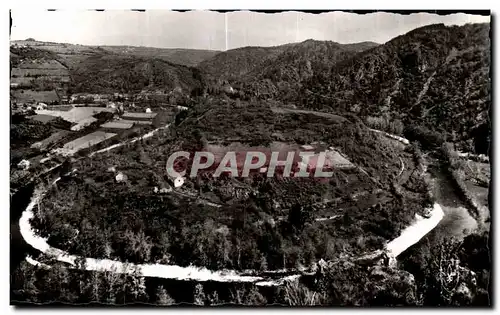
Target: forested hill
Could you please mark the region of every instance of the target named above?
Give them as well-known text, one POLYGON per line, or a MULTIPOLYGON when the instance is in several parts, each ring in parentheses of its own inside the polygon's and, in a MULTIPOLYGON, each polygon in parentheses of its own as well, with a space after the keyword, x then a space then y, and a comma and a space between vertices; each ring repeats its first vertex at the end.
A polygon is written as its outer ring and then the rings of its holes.
POLYGON ((213 57, 202 62, 198 66, 199 69, 208 74, 215 79, 227 80, 228 79, 233 80, 249 72, 275 58, 287 48, 295 44, 286 45, 270 47, 245 47, 234 49, 219 53, 213 57))
POLYGON ((134 56, 128 56, 109 54, 102 54, 89 57, 83 60, 72 69, 72 75, 74 82, 74 92, 94 92, 98 93, 119 91, 124 92, 138 92, 144 89, 160 90, 166 92, 176 89, 180 89, 184 92, 189 93, 194 89, 198 88, 202 89, 202 78, 198 69, 190 67, 175 64, 159 59, 152 59, 138 58, 134 56))
POLYGON ((15 40, 10 42, 14 44, 41 49, 47 51, 52 52, 69 61, 78 60, 94 54, 108 53, 146 58, 154 58, 177 64, 189 66, 194 66, 205 60, 211 58, 220 51, 210 50, 171 48, 140 47, 134 46, 102 46, 84 45, 65 43, 60 43, 37 41, 33 39, 15 40))
POLYGON ((311 39, 288 47, 280 54, 271 60, 263 63, 252 71, 241 77, 238 81, 242 83, 242 88, 254 95, 275 98, 277 97, 283 100, 292 100, 296 99, 303 82, 315 75, 327 71, 339 62, 349 58, 358 53, 379 45, 372 42, 367 42, 352 44, 341 44, 331 41, 317 41, 311 39))
POLYGON ((431 25, 416 29, 379 46, 334 65, 327 71, 316 73, 306 82, 298 95, 297 102, 301 107, 335 111, 350 111, 362 116, 379 116, 402 119, 406 124, 422 125, 434 130, 443 132, 458 140, 467 140, 475 130, 487 130, 484 126, 487 122, 487 112, 490 105, 490 62, 491 58, 490 45, 490 25, 486 23, 460 26, 431 25))
POLYGON ((203 91, 204 80, 197 68, 173 63, 161 57, 142 56, 135 50, 128 52, 115 52, 101 48, 97 48, 90 46, 24 41, 13 41, 10 48, 10 62, 13 73, 13 81, 22 83, 24 89, 30 88, 52 90, 57 86, 67 90, 68 94, 81 92, 90 93, 112 93, 116 92, 129 93, 135 93, 145 90, 157 91, 167 93, 175 90, 189 96, 193 90, 203 91), (56 81, 56 74, 65 78, 62 82, 56 81), (44 79, 46 74, 50 75, 50 79, 44 79), (43 80, 43 86, 39 81, 43 80))

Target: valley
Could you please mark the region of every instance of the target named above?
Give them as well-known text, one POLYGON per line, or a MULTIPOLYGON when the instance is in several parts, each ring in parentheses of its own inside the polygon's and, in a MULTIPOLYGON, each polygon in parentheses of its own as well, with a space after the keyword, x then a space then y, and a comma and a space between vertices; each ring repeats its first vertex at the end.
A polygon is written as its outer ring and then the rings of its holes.
POLYGON ((351 44, 312 40, 271 47, 245 47, 224 51, 115 46, 90 46, 29 40, 11 41, 10 146, 11 245, 20 249, 11 259, 11 301, 18 303, 125 303, 221 305, 234 303, 251 305, 410 306, 488 305, 490 267, 488 245, 491 208, 491 99, 489 23, 448 26, 437 24, 418 28, 382 44, 367 42, 351 44), (172 176, 167 161, 173 153, 188 152, 188 158, 178 159, 172 168, 190 173, 195 152, 211 152, 219 163, 226 152, 236 152, 237 177, 226 171, 219 176, 209 167, 198 170, 196 176, 172 176), (247 152, 279 153, 279 171, 268 174, 269 162, 247 176, 240 176, 247 152), (312 160, 291 160, 290 175, 285 175, 287 152, 310 152, 312 160), (318 167, 328 167, 331 177, 317 178, 310 174, 318 167), (303 166, 311 176, 295 176, 303 166), (327 161, 320 165, 319 152, 326 152, 327 161), (452 270, 444 275, 438 260, 452 270))

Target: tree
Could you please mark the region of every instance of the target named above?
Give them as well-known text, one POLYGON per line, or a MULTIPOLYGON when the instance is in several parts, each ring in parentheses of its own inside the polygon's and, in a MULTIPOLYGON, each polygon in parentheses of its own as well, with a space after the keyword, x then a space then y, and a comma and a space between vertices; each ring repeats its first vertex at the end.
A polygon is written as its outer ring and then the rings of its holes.
POLYGON ((159 286, 156 292, 156 296, 157 304, 162 305, 173 305, 175 304, 175 300, 172 298, 171 297, 163 286, 159 286))
POLYGON ((266 298, 260 293, 256 287, 252 285, 250 288, 246 287, 238 287, 230 291, 232 301, 240 305, 262 306, 267 304, 266 298))
POLYGON ((66 158, 62 164, 60 168, 60 169, 59 173, 61 177, 72 171, 72 164, 69 158, 66 158))
POLYGON ((210 306, 216 306, 221 304, 221 302, 218 295, 217 291, 213 291, 208 297, 208 302, 210 306))
POLYGON ((194 304, 198 306, 203 306, 205 305, 206 297, 203 289, 203 285, 200 283, 199 283, 195 286, 194 295, 194 304))
POLYGON ((313 208, 310 204, 306 206, 300 204, 296 204, 289 210, 288 221, 294 230, 298 232, 302 231, 306 223, 312 222, 313 218, 313 208))
POLYGON ((151 252, 153 245, 150 237, 145 234, 142 230, 136 234, 130 230, 126 230, 123 240, 125 244, 125 253, 128 255, 141 262, 148 262, 151 256, 151 252))
POLYGON ((22 261, 19 266, 15 271, 11 279, 12 300, 15 300, 33 302, 39 302, 39 297, 40 291, 36 284, 37 284, 37 273, 33 266, 26 262, 27 261, 22 261))

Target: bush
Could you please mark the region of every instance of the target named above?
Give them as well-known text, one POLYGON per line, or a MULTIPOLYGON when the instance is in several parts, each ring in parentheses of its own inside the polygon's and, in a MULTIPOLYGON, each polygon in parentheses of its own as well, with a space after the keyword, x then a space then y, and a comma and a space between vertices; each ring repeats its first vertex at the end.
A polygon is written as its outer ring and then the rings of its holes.
POLYGON ((410 141, 419 141, 423 149, 433 149, 438 147, 442 145, 445 141, 445 136, 438 132, 437 131, 433 131, 425 127, 421 126, 413 126, 411 125, 404 128, 404 136, 410 141))

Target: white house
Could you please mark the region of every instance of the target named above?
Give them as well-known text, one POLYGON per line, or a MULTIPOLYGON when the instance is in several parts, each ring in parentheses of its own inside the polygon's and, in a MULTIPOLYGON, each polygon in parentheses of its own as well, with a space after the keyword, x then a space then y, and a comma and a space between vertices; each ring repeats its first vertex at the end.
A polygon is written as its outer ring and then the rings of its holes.
POLYGON ((151 113, 152 112, 150 108, 146 108, 145 112, 147 113, 151 113))
POLYGON ((175 177, 174 183, 174 187, 176 188, 181 187, 184 183, 184 178, 182 177, 177 177, 176 179, 175 177))
POLYGON ((121 172, 119 172, 116 176, 115 178, 117 182, 122 182, 127 180, 127 176, 121 172))

